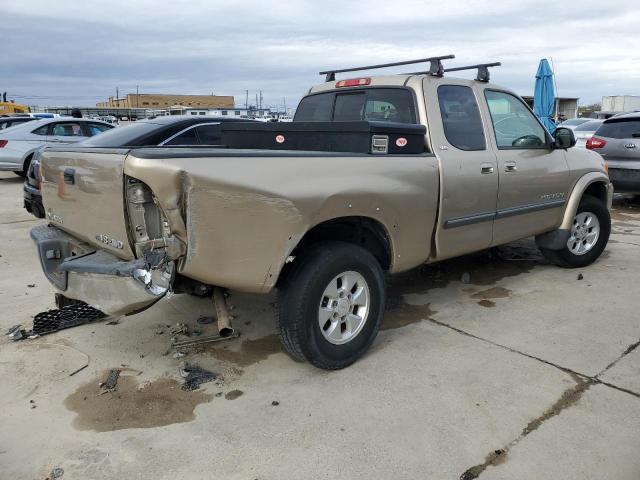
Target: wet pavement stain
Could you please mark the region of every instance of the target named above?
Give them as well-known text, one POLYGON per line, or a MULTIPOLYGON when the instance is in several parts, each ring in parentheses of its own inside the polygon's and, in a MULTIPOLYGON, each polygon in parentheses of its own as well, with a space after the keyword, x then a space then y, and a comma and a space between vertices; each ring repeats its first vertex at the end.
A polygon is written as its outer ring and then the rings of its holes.
POLYGON ((198 350, 198 352, 213 356, 219 360, 230 362, 242 367, 246 367, 254 364, 266 359, 270 355, 282 352, 282 347, 277 334, 272 334, 261 338, 255 339, 246 339, 241 342, 239 350, 232 349, 235 345, 214 346, 210 345, 198 350))
POLYGON ((162 378, 139 385, 138 380, 132 376, 120 375, 115 391, 100 395, 101 391, 98 385, 107 376, 103 373, 99 377, 81 386, 63 401, 66 408, 78 414, 72 425, 78 430, 89 430, 99 432, 139 428, 150 428, 192 421, 196 416, 194 411, 196 406, 210 401, 214 395, 196 391, 187 392, 181 389, 180 383, 176 379, 162 378))
POLYGON ((476 293, 471 295, 471 298, 485 300, 495 299, 502 298, 507 298, 511 296, 512 291, 508 289, 501 287, 493 287, 488 289, 480 291, 476 293))
POLYGON ((231 390, 225 394, 225 399, 228 400, 234 400, 238 398, 244 394, 244 392, 240 390, 231 390))
POLYGON ((477 304, 484 307, 491 308, 495 307, 496 303, 490 300, 484 299, 479 301, 478 300, 477 304))
POLYGON ((436 312, 430 309, 430 304, 422 305, 411 305, 403 302, 401 297, 389 297, 387 301, 386 309, 380 330, 389 330, 399 328, 425 320, 430 319, 436 312))
POLYGON ((461 281, 464 274, 468 274, 468 284, 478 286, 487 286, 492 285, 505 278, 515 276, 529 272, 537 266, 549 264, 537 248, 533 239, 525 239, 502 246, 469 255, 419 267, 406 273, 397 275, 388 279, 389 295, 400 295, 414 293, 424 293, 433 288, 443 288, 453 281, 461 281))

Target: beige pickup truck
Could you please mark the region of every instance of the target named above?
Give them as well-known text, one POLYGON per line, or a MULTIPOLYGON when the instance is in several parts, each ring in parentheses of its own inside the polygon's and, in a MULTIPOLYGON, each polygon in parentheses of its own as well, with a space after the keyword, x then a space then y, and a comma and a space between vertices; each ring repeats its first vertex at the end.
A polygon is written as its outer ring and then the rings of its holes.
POLYGON ((206 148, 111 148, 104 146, 61 147, 42 151, 42 193, 48 225, 32 229, 44 272, 59 293, 70 299, 79 299, 111 315, 132 314, 151 306, 168 291, 204 291, 214 286, 263 294, 277 288, 277 320, 282 343, 291 355, 325 369, 343 368, 358 359, 374 341, 382 320, 385 302, 385 276, 534 235, 543 254, 561 267, 585 267, 596 260, 606 246, 610 232, 609 210, 613 192, 602 157, 591 151, 571 148, 575 142, 572 131, 560 128, 550 136, 524 102, 510 90, 489 83, 488 65, 479 65, 476 80, 453 78, 442 68, 441 58, 429 59, 430 71, 335 80, 336 71, 327 72, 327 81, 311 89, 301 101, 293 123, 269 126, 280 149, 206 148), (297 126, 352 122, 387 122, 395 128, 420 128, 418 153, 401 153, 408 139, 381 134, 372 135, 369 152, 341 150, 335 142, 326 142, 320 127, 313 143, 333 151, 285 149, 297 126))

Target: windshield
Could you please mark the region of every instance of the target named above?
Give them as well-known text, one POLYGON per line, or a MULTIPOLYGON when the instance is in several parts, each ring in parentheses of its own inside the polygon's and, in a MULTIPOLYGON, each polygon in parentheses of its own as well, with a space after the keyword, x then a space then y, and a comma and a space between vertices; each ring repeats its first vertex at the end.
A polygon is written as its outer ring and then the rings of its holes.
POLYGON ((576 127, 575 131, 591 131, 595 132, 600 126, 602 123, 602 121, 593 121, 593 120, 582 124, 577 127, 576 127))

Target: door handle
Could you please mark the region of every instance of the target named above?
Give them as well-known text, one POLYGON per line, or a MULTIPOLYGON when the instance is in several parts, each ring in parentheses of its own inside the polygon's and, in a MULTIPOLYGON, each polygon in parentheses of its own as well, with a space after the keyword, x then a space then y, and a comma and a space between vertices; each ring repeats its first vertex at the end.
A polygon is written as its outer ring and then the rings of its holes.
POLYGON ((517 171, 517 166, 515 162, 505 162, 505 172, 513 172, 517 171))
POLYGON ((494 167, 492 166, 482 166, 481 169, 481 174, 490 174, 494 173, 494 167))

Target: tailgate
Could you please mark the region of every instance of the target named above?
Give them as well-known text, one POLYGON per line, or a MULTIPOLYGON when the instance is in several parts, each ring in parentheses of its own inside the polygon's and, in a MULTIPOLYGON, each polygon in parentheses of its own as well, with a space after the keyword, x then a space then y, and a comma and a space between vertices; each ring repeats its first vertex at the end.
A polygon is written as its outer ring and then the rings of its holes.
POLYGON ((125 157, 128 151, 124 149, 44 149, 41 154, 42 197, 47 219, 50 223, 79 239, 99 248, 109 251, 120 258, 128 260, 135 258, 128 238, 123 191, 123 170, 125 157))

